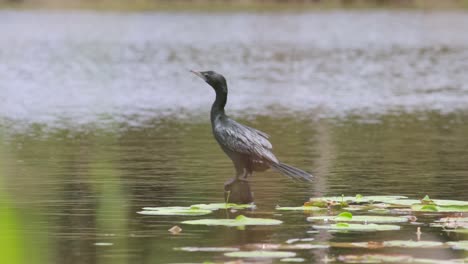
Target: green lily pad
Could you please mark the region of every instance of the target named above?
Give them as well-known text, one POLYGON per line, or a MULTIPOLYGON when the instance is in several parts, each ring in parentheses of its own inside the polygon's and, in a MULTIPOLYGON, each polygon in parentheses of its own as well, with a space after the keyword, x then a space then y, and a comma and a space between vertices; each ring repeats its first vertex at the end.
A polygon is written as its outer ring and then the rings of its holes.
POLYGON ((413 211, 422 212, 443 212, 441 213, 448 212, 468 212, 468 206, 466 205, 455 205, 445 206, 431 205, 415 204, 411 206, 411 210, 413 211))
POLYGON ((338 202, 359 203, 383 202, 385 202, 391 200, 401 199, 408 198, 405 196, 392 195, 384 196, 367 196, 357 195, 355 196, 330 196, 326 197, 312 198, 311 201, 318 200, 322 200, 338 202))
POLYGON ((278 225, 282 223, 282 221, 274 219, 258 218, 252 218, 240 215, 233 219, 205 219, 185 221, 181 222, 184 224, 195 225, 206 225, 211 226, 215 225, 228 226, 236 226, 259 225, 278 225))
POLYGON ((420 200, 414 199, 390 199, 386 201, 385 202, 385 203, 395 207, 396 206, 401 206, 408 207, 414 204, 420 204, 421 202, 420 200))
POLYGON ((373 254, 366 254, 362 255, 340 255, 337 259, 342 262, 347 263, 397 263, 402 264, 407 263, 430 264, 457 264, 464 263, 464 259, 449 260, 431 259, 419 258, 415 258, 411 256, 407 255, 395 255, 373 254))
POLYGON ((313 225, 312 227, 315 229, 323 230, 342 231, 383 231, 400 230, 400 226, 394 225, 389 225, 367 224, 356 224, 340 223, 336 223, 338 224, 324 225, 313 225))
POLYGON ((173 249, 177 251, 196 252, 230 252, 239 251, 239 249, 238 248, 228 247, 181 247, 177 248, 175 248, 173 249))
POLYGON ((296 253, 292 252, 282 251, 239 251, 237 252, 233 252, 225 253, 224 255, 228 257, 249 258, 288 258, 295 257, 296 253))
POLYGON ((468 202, 467 201, 451 200, 446 200, 436 199, 432 201, 437 205, 442 206, 468 206, 468 202))
POLYGON ((321 243, 307 243, 285 244, 266 244, 263 243, 259 244, 248 244, 244 247, 247 249, 254 250, 301 250, 320 249, 325 249, 330 247, 330 245, 321 243))
POLYGON ((437 221, 441 222, 468 222, 468 217, 446 217, 445 218, 441 218, 441 219, 437 221))
POLYGON ((369 205, 348 205, 348 207, 344 207, 342 208, 343 210, 352 211, 361 211, 366 210, 370 208, 369 205))
POLYGON ((456 250, 463 250, 468 251, 468 240, 463 240, 465 241, 448 242, 447 243, 450 247, 456 250))
POLYGON ((444 217, 446 218, 442 218, 434 223, 430 224, 431 227, 438 227, 455 229, 460 228, 464 228, 468 229, 468 217, 444 217))
POLYGON ((327 208, 323 208, 312 206, 307 206, 289 207, 282 207, 278 206, 277 205, 276 210, 281 210, 288 211, 286 210, 297 211, 315 211, 324 210, 327 208))
POLYGON ((189 207, 194 208, 195 208, 207 210, 211 210, 228 209, 234 209, 238 210, 243 209, 250 209, 255 208, 255 205, 253 204, 245 204, 225 203, 212 203, 210 204, 196 204, 189 207))
POLYGON ((340 215, 336 216, 320 216, 308 217, 307 220, 310 221, 315 221, 320 220, 324 221, 343 222, 357 222, 378 223, 398 223, 407 222, 408 218, 404 217, 394 216, 377 216, 361 215, 349 217, 343 217, 341 213, 340 215))
POLYGON ((362 255, 340 255, 338 258, 339 261, 346 263, 406 263, 411 262, 413 258, 411 256, 403 255, 393 255, 373 254, 366 254, 362 255))
POLYGON ((279 260, 282 262, 303 262, 306 260, 303 258, 284 258, 279 260))
POLYGON ((137 212, 138 214, 147 215, 171 216, 177 216, 175 215, 186 216, 197 216, 204 215, 212 213, 212 211, 211 210, 207 210, 195 208, 187 207, 146 207, 141 211, 137 212))
POLYGON ((387 247, 410 248, 444 248, 445 244, 441 242, 435 241, 409 241, 391 240, 389 241, 380 241, 358 242, 334 242, 330 243, 330 246, 336 248, 362 248, 375 249, 379 249, 387 247))
POLYGON ((348 212, 344 212, 340 213, 337 217, 337 218, 350 220, 350 219, 354 218, 353 217, 352 213, 348 212))
POLYGON ((289 239, 285 242, 288 244, 291 244, 299 242, 310 242, 316 240, 313 238, 292 238, 294 239, 289 239))
POLYGON ((411 248, 438 248, 443 246, 444 245, 442 242, 434 241, 415 241, 407 240, 409 241, 401 240, 392 240, 390 241, 384 241, 383 243, 384 247, 390 247, 411 248))
POLYGON ((376 209, 372 209, 367 212, 378 214, 386 214, 390 213, 390 210, 382 208, 374 208, 376 209))

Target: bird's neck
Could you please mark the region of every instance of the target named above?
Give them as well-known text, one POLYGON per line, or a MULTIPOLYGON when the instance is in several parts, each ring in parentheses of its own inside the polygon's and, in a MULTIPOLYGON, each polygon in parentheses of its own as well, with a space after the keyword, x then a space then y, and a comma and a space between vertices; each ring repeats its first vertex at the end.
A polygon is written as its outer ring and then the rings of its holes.
POLYGON ((225 115, 225 113, 224 109, 227 102, 227 89, 225 90, 217 90, 216 93, 216 98, 212 106, 211 111, 211 121, 214 121, 215 118, 220 115, 225 115))

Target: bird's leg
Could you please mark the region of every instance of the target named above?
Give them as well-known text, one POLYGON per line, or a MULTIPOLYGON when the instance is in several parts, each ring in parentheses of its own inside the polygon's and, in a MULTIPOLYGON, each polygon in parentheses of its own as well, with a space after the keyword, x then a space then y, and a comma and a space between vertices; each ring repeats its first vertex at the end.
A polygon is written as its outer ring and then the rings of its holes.
POLYGON ((246 169, 248 168, 244 168, 241 177, 238 178, 239 180, 244 182, 248 182, 248 179, 247 178, 250 174, 248 170, 246 169))

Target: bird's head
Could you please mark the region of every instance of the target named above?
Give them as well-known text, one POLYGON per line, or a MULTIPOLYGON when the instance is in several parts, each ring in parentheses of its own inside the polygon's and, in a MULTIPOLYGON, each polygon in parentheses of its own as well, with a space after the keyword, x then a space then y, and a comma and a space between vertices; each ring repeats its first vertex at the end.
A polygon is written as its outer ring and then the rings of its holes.
POLYGON ((225 79, 223 75, 220 74, 213 71, 203 71, 199 72, 191 70, 191 72, 201 78, 211 86, 215 89, 216 92, 222 92, 220 91, 227 93, 227 84, 225 79))

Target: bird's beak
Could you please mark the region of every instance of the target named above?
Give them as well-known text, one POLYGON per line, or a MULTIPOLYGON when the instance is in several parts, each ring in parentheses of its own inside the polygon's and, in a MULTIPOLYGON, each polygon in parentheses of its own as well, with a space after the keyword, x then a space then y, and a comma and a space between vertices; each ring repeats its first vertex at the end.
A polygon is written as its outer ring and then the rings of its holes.
POLYGON ((204 75, 199 72, 192 70, 189 71, 201 78, 205 81, 206 81, 206 79, 204 75))

